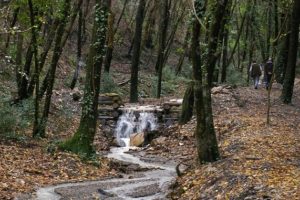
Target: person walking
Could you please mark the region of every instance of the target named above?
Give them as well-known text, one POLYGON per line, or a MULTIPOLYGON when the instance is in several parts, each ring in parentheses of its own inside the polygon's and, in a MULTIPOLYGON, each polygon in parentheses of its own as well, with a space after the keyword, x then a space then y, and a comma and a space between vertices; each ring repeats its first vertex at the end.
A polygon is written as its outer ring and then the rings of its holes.
POLYGON ((250 72, 251 77, 253 78, 254 84, 254 88, 257 89, 258 89, 259 79, 262 74, 262 69, 260 65, 256 63, 256 61, 254 60, 251 65, 250 68, 249 72, 250 72))
POLYGON ((266 84, 266 89, 268 90, 269 88, 273 73, 273 65, 272 58, 269 58, 265 65, 264 66, 264 72, 266 84))

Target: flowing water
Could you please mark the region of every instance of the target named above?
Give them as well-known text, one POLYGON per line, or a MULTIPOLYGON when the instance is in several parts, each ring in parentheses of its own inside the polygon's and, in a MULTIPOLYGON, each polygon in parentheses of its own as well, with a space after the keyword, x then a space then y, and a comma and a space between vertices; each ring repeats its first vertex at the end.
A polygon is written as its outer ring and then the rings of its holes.
POLYGON ((132 147, 129 146, 130 142, 129 138, 132 133, 145 131, 146 130, 153 130, 157 129, 157 121, 155 116, 153 113, 145 112, 141 112, 138 116, 131 110, 124 113, 119 119, 115 133, 117 138, 123 143, 123 147, 117 147, 111 148, 111 152, 106 156, 109 158, 114 159, 128 163, 137 164, 143 168, 148 168, 149 170, 145 172, 137 172, 124 175, 125 178, 117 178, 99 181, 76 183, 70 183, 47 187, 39 189, 36 194, 38 200, 48 200, 69 199, 93 199, 96 197, 100 199, 115 200, 119 199, 126 200, 136 199, 141 200, 151 200, 166 199, 165 195, 167 194, 168 188, 176 176, 175 167, 174 163, 169 165, 156 163, 150 163, 142 161, 139 157, 127 153, 132 147))
POLYGON ((115 136, 120 146, 125 146, 130 144, 127 139, 131 137, 129 136, 134 133, 141 133, 147 131, 152 131, 157 129, 158 128, 157 123, 157 118, 154 113, 149 112, 145 112, 147 111, 147 107, 141 107, 139 111, 137 108, 134 108, 122 111, 125 112, 120 116, 116 126, 115 132, 115 136))

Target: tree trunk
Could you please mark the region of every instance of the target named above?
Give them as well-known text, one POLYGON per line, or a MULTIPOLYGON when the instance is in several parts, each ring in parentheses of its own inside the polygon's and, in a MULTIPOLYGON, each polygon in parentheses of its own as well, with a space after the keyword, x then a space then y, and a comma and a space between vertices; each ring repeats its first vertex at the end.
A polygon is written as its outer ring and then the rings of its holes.
POLYGON ((300 14, 299 9, 300 11, 300 2, 299 0, 295 0, 293 5, 293 9, 291 21, 291 26, 289 40, 289 44, 288 59, 286 72, 283 84, 282 95, 282 99, 285 104, 291 103, 293 94, 293 90, 295 77, 296 62, 297 58, 297 54, 299 38, 299 30, 300 14))
MULTIPOLYGON (((207 52, 208 52, 203 61, 203 66, 202 68, 200 57, 199 39, 200 29, 200 25, 198 21, 195 21, 193 30, 192 45, 193 63, 195 87, 194 87, 197 122, 195 134, 197 146, 198 160, 199 163, 211 162, 217 160, 219 156, 218 146, 214 126, 212 109, 211 100, 211 86, 213 74, 217 58, 216 52, 218 44, 218 40, 223 38, 218 38, 222 25, 223 20, 222 20, 225 13, 226 7, 232 4, 226 0, 225 0, 221 3, 217 1, 215 10, 213 10, 212 15, 212 21, 209 30, 207 52), (202 69, 207 70, 203 73, 202 69)), ((196 8, 201 8, 201 5, 196 6, 196 8)), ((199 18, 203 17, 202 16, 197 13, 199 18)))
POLYGON ((107 49, 105 58, 104 63, 104 72, 105 72, 109 73, 112 59, 113 54, 114 42, 114 23, 115 15, 111 10, 110 13, 108 20, 108 24, 107 39, 107 49))
POLYGON ((28 86, 28 82, 30 74, 32 58, 33 56, 33 52, 32 48, 33 44, 32 38, 31 40, 26 54, 24 67, 22 73, 21 79, 20 88, 18 88, 18 99, 21 100, 26 99, 28 96, 28 90, 27 92, 28 86))
POLYGON ((79 12, 78 22, 77 39, 77 65, 69 88, 74 89, 75 86, 77 82, 81 67, 82 59, 82 26, 83 22, 82 9, 80 9, 79 12))
POLYGON ((143 24, 144 18, 145 0, 140 0, 136 17, 136 24, 134 40, 133 47, 132 66, 131 67, 131 76, 130 95, 130 102, 133 103, 138 101, 138 74, 140 58, 140 52, 142 36, 143 24))
MULTIPOLYGON (((61 46, 62 49, 64 47, 68 39, 73 27, 73 25, 76 19, 77 15, 77 14, 81 8, 81 6, 83 2, 83 0, 78 0, 78 2, 76 6, 72 12, 69 18, 70 18, 69 22, 70 21, 69 25, 67 26, 63 32, 61 46)), ((41 99, 49 86, 49 82, 50 76, 51 67, 50 67, 46 74, 46 75, 43 81, 42 85, 40 89, 40 97, 41 99)))
MULTIPOLYGON (((17 21, 19 12, 20 11, 20 7, 18 5, 18 7, 14 9, 12 21, 10 26, 11 30, 15 25, 17 21)), ((10 40, 10 38, 11 34, 8 34, 5 45, 5 50, 6 52, 9 46, 10 40)))
POLYGON ((228 51, 228 39, 229 35, 228 30, 225 26, 224 33, 225 31, 224 35, 223 44, 223 49, 222 64, 221 81, 222 83, 226 82, 227 75, 227 71, 228 63, 227 61, 228 57, 227 59, 228 51))
POLYGON ((185 92, 182 104, 181 116, 180 117, 179 124, 181 124, 182 125, 187 123, 191 119, 193 115, 194 101, 194 84, 192 81, 188 86, 185 92))
POLYGON ((182 67, 184 60, 185 57, 188 52, 189 41, 191 33, 190 32, 190 26, 189 26, 186 31, 186 33, 183 46, 182 49, 181 55, 180 55, 178 63, 176 67, 176 75, 179 75, 181 73, 182 69, 182 67))
POLYGON ((34 102, 34 113, 35 111, 34 117, 33 132, 32 134, 34 138, 36 136, 38 132, 39 118, 39 95, 39 76, 40 72, 39 67, 38 54, 37 35, 37 31, 35 19, 35 10, 33 5, 32 0, 28 0, 28 3, 30 15, 30 21, 32 29, 31 28, 32 40, 33 44, 32 48, 34 56, 35 71, 33 76, 36 84, 36 94, 34 102))
MULTIPOLYGON (((43 48, 43 52, 40 54, 39 63, 39 71, 42 71, 44 67, 46 60, 48 54, 51 48, 53 41, 55 37, 47 37, 47 39, 43 48)), ((33 78, 32 77, 28 87, 28 95, 31 96, 33 95, 33 93, 35 85, 35 79, 33 78)), ((58 20, 55 20, 48 34, 52 36, 55 35, 58 25, 58 20)))
POLYGON ((23 33, 19 33, 18 35, 16 58, 16 65, 15 72, 16 78, 17 88, 20 88, 21 86, 21 72, 20 72, 22 65, 22 60, 23 46, 24 38, 23 33))
POLYGON ((82 113, 79 127, 78 128, 73 137, 59 146, 62 148, 84 156, 89 157, 94 153, 93 147, 92 145, 96 131, 96 127, 98 114, 98 100, 100 88, 100 84, 101 68, 103 60, 103 56, 105 55, 105 45, 106 37, 108 12, 110 4, 110 0, 97 0, 96 3, 95 10, 94 23, 92 37, 92 44, 90 47, 87 65, 86 79, 85 84, 85 90, 82 107, 82 113))
POLYGON ((160 29, 159 39, 158 56, 156 64, 156 69, 158 77, 157 88, 157 93, 156 97, 159 98, 160 98, 161 94, 161 88, 162 76, 162 72, 164 61, 165 52, 166 48, 166 41, 168 25, 169 18, 168 9, 168 0, 162 0, 161 3, 162 3, 161 10, 160 29))
POLYGON ((278 47, 279 49, 275 65, 275 80, 279 83, 283 84, 283 82, 285 75, 287 66, 289 49, 289 38, 290 32, 289 34, 290 26, 290 16, 288 16, 286 15, 282 17, 286 19, 283 20, 283 24, 287 23, 286 24, 284 28, 285 28, 285 32, 280 40, 278 47))
MULTIPOLYGON (((246 10, 242 18, 241 24, 239 28, 237 38, 234 45, 233 49, 229 58, 227 64, 230 64, 232 62, 234 54, 235 54, 235 51, 239 44, 240 38, 242 34, 244 26, 244 24, 247 14, 248 11, 246 10)), ((239 58, 239 55, 238 56, 239 58)))
POLYGON ((40 120, 39 125, 35 134, 36 136, 41 137, 45 137, 45 131, 49 113, 53 88, 55 80, 55 76, 57 65, 63 49, 62 42, 64 30, 67 22, 68 17, 70 10, 70 1, 72 0, 65 0, 63 5, 60 22, 56 33, 55 39, 54 52, 51 63, 49 73, 48 86, 46 91, 46 95, 43 114, 40 120))

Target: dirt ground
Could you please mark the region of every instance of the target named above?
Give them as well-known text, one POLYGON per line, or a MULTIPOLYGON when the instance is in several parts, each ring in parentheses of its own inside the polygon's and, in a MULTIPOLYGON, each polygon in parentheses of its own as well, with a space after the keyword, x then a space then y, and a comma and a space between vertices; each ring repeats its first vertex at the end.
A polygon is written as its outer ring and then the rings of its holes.
POLYGON ((292 105, 286 105, 282 104, 279 98, 280 92, 280 85, 275 84, 272 92, 271 125, 266 125, 267 95, 267 91, 261 87, 256 91, 251 87, 240 88, 221 91, 213 96, 214 115, 215 127, 219 144, 221 158, 216 162, 199 166, 195 165, 196 161, 195 143, 193 134, 195 126, 195 119, 186 125, 181 127, 177 125, 171 127, 165 131, 164 135, 167 139, 159 145, 151 147, 146 151, 149 154, 159 154, 164 156, 181 160, 188 168, 174 185, 174 190, 169 196, 170 199, 282 199, 300 199, 300 137, 299 133, 300 127, 300 85, 298 79, 295 85, 295 91, 292 105))

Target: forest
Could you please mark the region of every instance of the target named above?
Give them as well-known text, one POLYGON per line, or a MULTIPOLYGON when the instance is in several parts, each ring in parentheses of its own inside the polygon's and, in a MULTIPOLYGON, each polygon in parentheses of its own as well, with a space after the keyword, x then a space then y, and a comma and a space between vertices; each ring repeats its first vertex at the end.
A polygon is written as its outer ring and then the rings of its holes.
POLYGON ((172 199, 184 200, 189 199, 245 200, 258 199, 300 199, 300 49, 299 44, 300 0, 48 0, 0 0, 0 199, 32 200, 133 199, 147 200, 172 199))

